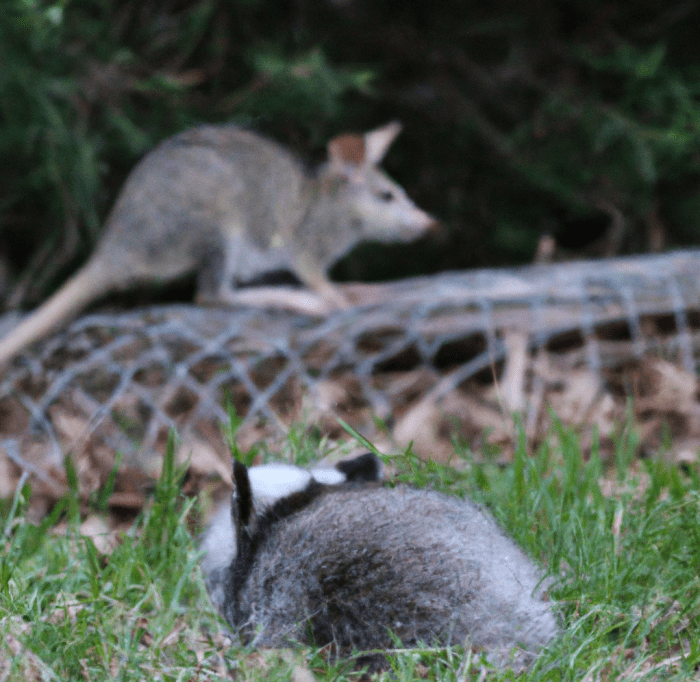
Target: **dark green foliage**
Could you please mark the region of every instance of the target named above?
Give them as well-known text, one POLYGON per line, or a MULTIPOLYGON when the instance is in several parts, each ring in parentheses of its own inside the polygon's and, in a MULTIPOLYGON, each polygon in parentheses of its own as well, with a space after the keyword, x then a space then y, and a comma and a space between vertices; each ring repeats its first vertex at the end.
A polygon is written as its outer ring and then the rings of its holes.
POLYGON ((319 142, 326 136, 318 124, 340 114, 340 101, 347 91, 366 88, 372 76, 365 68, 347 69, 330 65, 320 49, 288 47, 288 12, 272 13, 266 3, 168 2, 106 2, 98 0, 28 3, 21 0, 0 3, 0 43, 3 47, 0 67, 0 207, 2 211, 0 256, 7 256, 17 272, 28 266, 27 255, 35 255, 31 278, 37 281, 27 298, 36 299, 45 288, 47 277, 58 278, 57 270, 88 254, 121 183, 135 162, 160 140, 198 122, 237 120, 283 136, 283 132, 319 142))
POLYGON ((117 3, 100 0, 6 0, 0 4, 0 258, 7 258, 14 277, 25 273, 29 287, 17 291, 13 303, 40 299, 89 253, 123 179, 139 157, 163 138, 198 122, 235 120, 269 133, 309 157, 320 158, 324 142, 337 131, 365 129, 398 117, 406 123, 407 135, 392 150, 386 165, 419 204, 445 221, 444 238, 391 250, 369 248, 334 271, 339 278, 390 277, 425 270, 530 261, 541 233, 549 232, 575 253, 617 253, 699 242, 700 234, 700 66, 696 27, 700 24, 700 0, 634 3, 620 1, 511 3, 338 1, 129 0, 117 3))

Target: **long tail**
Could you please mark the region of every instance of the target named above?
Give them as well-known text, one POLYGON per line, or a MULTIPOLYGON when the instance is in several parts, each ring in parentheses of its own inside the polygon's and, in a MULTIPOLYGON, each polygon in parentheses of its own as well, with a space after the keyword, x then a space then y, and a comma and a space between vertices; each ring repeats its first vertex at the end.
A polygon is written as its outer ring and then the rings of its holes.
POLYGON ((35 311, 29 315, 3 339, 0 340, 0 368, 28 345, 42 338, 68 321, 78 312, 87 305, 112 289, 114 285, 110 271, 97 259, 89 262, 70 279, 51 297, 35 311))

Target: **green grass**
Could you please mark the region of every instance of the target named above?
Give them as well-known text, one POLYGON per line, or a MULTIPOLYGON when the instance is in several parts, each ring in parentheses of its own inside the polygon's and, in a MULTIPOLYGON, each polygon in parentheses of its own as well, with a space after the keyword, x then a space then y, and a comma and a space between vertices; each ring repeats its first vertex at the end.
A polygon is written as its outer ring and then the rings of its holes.
MULTIPOLYGON (((533 454, 521 444, 510 467, 476 463, 468 451, 456 447, 454 467, 421 462, 409 452, 392 458, 398 480, 420 486, 428 485, 461 496, 468 495, 488 507, 507 530, 554 577, 549 596, 556 601, 563 631, 528 672, 491 671, 488 680, 543 680, 690 679, 697 676, 700 657, 700 467, 678 469, 660 460, 635 460, 633 437, 621 439, 615 460, 606 468, 595 453, 585 462, 574 434, 561 428, 533 454)), ((29 491, 26 485, 2 509, 3 548, 0 557, 0 680, 128 680, 307 679, 345 680, 361 678, 345 661, 331 666, 320 651, 256 652, 231 645, 221 621, 209 605, 198 564, 197 544, 188 530, 196 517, 197 501, 180 495, 181 474, 168 458, 149 507, 128 532, 121 535, 110 555, 100 554, 92 540, 79 534, 80 515, 75 493, 69 493, 38 527, 22 517, 29 491), (68 531, 56 533, 57 524, 68 531)), ((383 679, 479 680, 484 674, 465 652, 453 649, 398 651, 389 657, 393 669, 383 679)), ((310 452, 320 444, 300 429, 291 436, 285 456, 308 462, 310 452)))

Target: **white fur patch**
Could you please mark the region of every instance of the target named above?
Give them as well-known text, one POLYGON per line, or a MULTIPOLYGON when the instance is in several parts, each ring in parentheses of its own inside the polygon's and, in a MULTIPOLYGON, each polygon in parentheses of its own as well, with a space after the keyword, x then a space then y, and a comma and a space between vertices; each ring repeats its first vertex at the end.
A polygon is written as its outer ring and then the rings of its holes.
POLYGON ((310 470, 312 478, 320 483, 328 485, 338 485, 346 481, 346 475, 334 467, 317 467, 310 470))
POLYGON ((305 489, 311 480, 312 476, 309 472, 293 465, 282 463, 270 463, 249 468, 248 472, 254 504, 256 503, 265 505, 273 503, 282 498, 305 489))

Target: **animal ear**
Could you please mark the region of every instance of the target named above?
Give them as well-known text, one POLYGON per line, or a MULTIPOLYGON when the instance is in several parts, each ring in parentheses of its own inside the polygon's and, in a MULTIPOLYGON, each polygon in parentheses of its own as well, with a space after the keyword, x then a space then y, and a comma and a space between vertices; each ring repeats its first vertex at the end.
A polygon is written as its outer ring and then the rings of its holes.
POLYGON ((337 180, 347 180, 356 177, 360 172, 365 163, 366 154, 364 136, 355 134, 342 134, 331 139, 327 146, 330 171, 329 176, 337 180))
POLYGON ((351 459, 342 461, 336 464, 336 469, 345 475, 346 481, 365 482, 374 482, 383 480, 383 466, 381 461, 377 456, 372 453, 366 453, 351 459))
POLYGON ((401 122, 395 121, 384 126, 368 132, 364 136, 365 158, 365 163, 371 165, 378 165, 382 160, 391 144, 401 131, 402 127, 401 122))
POLYGON ((242 463, 235 459, 233 461, 232 475, 235 488, 231 511, 235 528, 238 536, 245 531, 247 532, 254 512, 251 486, 247 467, 242 463))
POLYGON ((364 136, 357 134, 342 134, 333 138, 329 141, 327 146, 328 156, 331 161, 335 163, 344 163, 363 164, 365 159, 365 140, 364 136))

